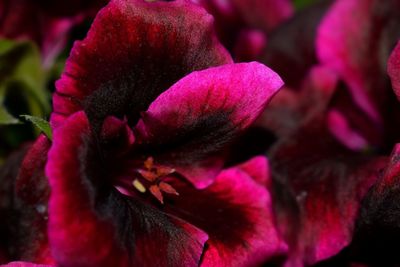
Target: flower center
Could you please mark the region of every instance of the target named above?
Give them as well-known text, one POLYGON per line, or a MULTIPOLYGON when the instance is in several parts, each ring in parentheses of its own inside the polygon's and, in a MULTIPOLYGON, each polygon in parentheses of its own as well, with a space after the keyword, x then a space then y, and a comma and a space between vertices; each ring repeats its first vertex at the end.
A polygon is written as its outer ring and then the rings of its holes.
POLYGON ((165 180, 168 176, 175 172, 175 169, 163 166, 158 166, 154 165, 154 160, 152 157, 148 157, 144 162, 143 167, 136 170, 140 177, 135 178, 132 182, 133 187, 139 192, 144 193, 148 190, 159 202, 163 204, 163 193, 179 195, 179 193, 169 184, 165 180))

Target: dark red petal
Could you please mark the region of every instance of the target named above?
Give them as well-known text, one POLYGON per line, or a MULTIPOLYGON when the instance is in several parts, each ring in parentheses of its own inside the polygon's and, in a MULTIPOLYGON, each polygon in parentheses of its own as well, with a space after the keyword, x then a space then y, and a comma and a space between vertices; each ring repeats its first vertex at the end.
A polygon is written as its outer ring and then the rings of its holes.
MULTIPOLYGON (((234 167, 225 170, 220 173, 213 184, 202 190, 196 190, 192 185, 182 182, 171 182, 172 186, 179 192, 179 196, 169 195, 164 195, 165 205, 165 211, 185 220, 203 230, 210 236, 200 265, 204 267, 231 266, 258 266, 263 263, 284 256, 286 252, 286 245, 277 231, 270 195, 268 191, 241 168, 234 167)), ((245 164, 249 169, 258 167, 257 159, 245 164)), ((258 173, 256 179, 262 181, 267 180, 267 173, 258 173)), ((252 170, 252 176, 257 172, 252 170)))
POLYGON ((7 258, 9 257, 9 248, 13 246, 12 243, 12 236, 10 232, 11 220, 13 212, 14 187, 16 178, 18 174, 21 163, 30 145, 27 145, 22 147, 18 150, 12 153, 2 164, 0 171, 0 238, 0 264, 8 262, 7 258))
POLYGON ((44 173, 44 169, 47 159, 47 154, 51 144, 50 140, 44 135, 40 135, 26 155, 21 165, 20 171, 15 185, 15 189, 17 200, 15 204, 19 219, 17 223, 18 227, 13 237, 18 237, 19 242, 16 246, 16 250, 21 255, 17 258, 32 262, 46 264, 51 264, 54 262, 49 248, 47 233, 48 207, 48 202, 50 191, 49 185, 46 177, 44 173))
POLYGON ((153 102, 136 127, 138 142, 161 163, 168 163, 201 189, 210 184, 224 162, 221 158, 221 152, 232 139, 245 129, 258 117, 274 94, 280 89, 283 83, 277 74, 260 63, 253 62, 227 65, 213 68, 193 73, 183 78, 162 94, 153 102))
POLYGON ((58 265, 69 267, 83 266, 87 267, 132 266, 152 267, 157 266, 197 266, 207 237, 205 233, 193 226, 179 219, 164 213, 136 197, 128 197, 121 194, 114 188, 112 183, 114 178, 107 164, 107 159, 93 138, 88 120, 83 112, 78 112, 72 116, 60 127, 55 130, 46 168, 46 173, 49 178, 51 189, 51 194, 49 204, 49 238, 53 254, 58 265))
POLYGON ((96 127, 100 127, 104 118, 109 115, 127 116, 130 123, 136 123, 141 111, 145 111, 150 103, 160 94, 185 75, 193 71, 228 63, 232 60, 226 51, 218 42, 213 31, 212 22, 212 17, 201 8, 185 1, 163 2, 149 2, 141 0, 114 0, 99 12, 86 38, 81 42, 76 42, 72 50, 63 75, 56 85, 57 89, 54 104, 54 112, 51 121, 55 127, 66 117, 79 110, 84 109, 96 127))
POLYGON ((395 93, 400 100, 400 42, 399 42, 393 51, 389 59, 388 66, 388 73, 391 79, 392 85, 395 93))
POLYGON ((332 1, 330 0, 322 0, 315 4, 298 12, 295 16, 275 29, 268 38, 267 45, 260 61, 275 70, 282 78, 287 86, 298 88, 304 77, 312 66, 317 62, 315 47, 316 30, 319 23, 332 1))
POLYGON ((357 223, 355 236, 350 248, 356 258, 363 262, 376 266, 399 266, 400 260, 398 256, 397 243, 400 237, 400 209, 399 205, 400 201, 400 144, 397 144, 394 148, 389 162, 380 179, 373 187, 368 194, 363 202, 362 208, 357 223))
POLYGON ((282 226, 292 244, 292 261, 309 265, 333 256, 350 243, 357 214, 362 200, 370 186, 376 181, 379 169, 383 166, 384 161, 364 154, 358 154, 346 149, 330 134, 323 121, 311 120, 286 140, 282 140, 274 149, 271 159, 271 164, 275 181, 275 187, 276 199, 280 202, 276 208, 282 220, 277 224, 282 226))
POLYGON ((47 180, 44 175, 44 166, 47 158, 46 154, 50 146, 50 141, 42 134, 31 147, 25 156, 20 166, 18 176, 13 178, 12 184, 8 191, 13 193, 7 216, 2 219, 2 223, 6 223, 6 232, 4 236, 8 238, 7 243, 7 248, 10 259, 21 259, 32 262, 45 264, 49 264, 53 263, 48 244, 47 235, 47 205, 49 190, 47 180))
POLYGON ((328 106, 334 93, 337 91, 338 81, 337 75, 331 70, 323 66, 313 66, 310 70, 307 76, 303 78, 302 86, 299 91, 294 91, 287 87, 282 88, 272 100, 255 124, 258 126, 271 130, 279 139, 286 138, 290 135, 303 123, 310 118, 326 112, 328 106))

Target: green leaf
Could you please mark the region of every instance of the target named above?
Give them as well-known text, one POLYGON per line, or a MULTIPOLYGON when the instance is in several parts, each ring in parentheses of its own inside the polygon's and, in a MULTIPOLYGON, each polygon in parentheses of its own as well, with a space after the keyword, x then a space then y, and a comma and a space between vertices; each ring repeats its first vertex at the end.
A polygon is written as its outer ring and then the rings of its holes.
POLYGON ((28 115, 23 115, 19 116, 22 117, 26 120, 31 122, 32 123, 37 127, 51 140, 52 140, 52 133, 51 128, 49 122, 39 117, 32 116, 28 115))
POLYGON ((14 117, 10 114, 9 113, 4 107, 0 106, 0 125, 6 125, 15 124, 19 124, 20 122, 19 120, 14 117))
MULTIPOLYGON (((33 43, 25 41, 13 41, 5 39, 0 39, 0 106, 5 104, 5 99, 9 92, 15 93, 15 91, 19 91, 19 95, 24 98, 25 103, 24 108, 28 110, 23 110, 20 114, 26 114, 26 113, 37 116, 44 116, 48 114, 50 110, 49 92, 46 90, 47 75, 46 71, 42 67, 41 56, 39 50, 33 43)), ((12 109, 18 109, 19 107, 6 108, 9 112, 12 109)))

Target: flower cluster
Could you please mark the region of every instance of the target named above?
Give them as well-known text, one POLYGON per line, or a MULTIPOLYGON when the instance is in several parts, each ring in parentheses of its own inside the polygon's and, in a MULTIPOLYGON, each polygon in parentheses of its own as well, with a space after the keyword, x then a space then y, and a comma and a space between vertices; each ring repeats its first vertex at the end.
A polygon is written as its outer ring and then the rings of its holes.
POLYGON ((10 42, 29 42, 39 49, 41 69, 45 70, 52 105, 48 125, 38 125, 44 131, 33 141, 22 143, 0 164, 0 265, 10 267, 258 267, 400 266, 397 245, 400 235, 400 49, 400 0, 316 0, 301 9, 289 0, 177 0, 172 1, 120 0, 62 1, 0 0, 0 37, 8 40, 0 43, 0 127, 13 114, 14 106, 25 105, 9 95, 20 76, 29 81, 29 62, 17 63, 25 55, 20 46, 10 49, 10 42), (11 77, 7 65, 24 75, 11 77), (63 67, 62 73, 54 74, 60 62, 63 67))

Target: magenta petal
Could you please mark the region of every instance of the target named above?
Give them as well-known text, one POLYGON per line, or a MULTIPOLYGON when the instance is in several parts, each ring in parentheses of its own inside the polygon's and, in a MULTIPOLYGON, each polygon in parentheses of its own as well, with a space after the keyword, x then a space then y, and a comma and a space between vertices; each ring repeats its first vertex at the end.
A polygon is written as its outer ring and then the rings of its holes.
POLYGON ((400 2, 396 0, 391 0, 383 2, 374 0, 369 1, 357 0, 338 0, 332 7, 321 24, 318 33, 317 43, 319 60, 338 72, 340 76, 350 88, 355 103, 377 123, 381 123, 380 110, 387 110, 387 99, 389 92, 387 87, 386 64, 390 51, 397 41, 400 35, 399 29, 400 23, 400 2))
POLYGON ((178 80, 190 72, 232 62, 230 56, 218 41, 213 31, 212 18, 201 8, 186 1, 162 2, 150 2, 139 0, 114 0, 99 12, 87 36, 83 41, 75 43, 61 79, 56 84, 57 90, 54 103, 54 112, 51 121, 55 127, 64 119, 76 111, 84 109, 96 127, 100 127, 105 117, 109 115, 127 116, 130 123, 136 123, 141 111, 145 111, 154 99, 178 80))
POLYGON ((332 134, 340 141, 350 149, 357 151, 367 150, 368 146, 368 143, 366 139, 358 133, 351 128, 344 114, 337 110, 333 109, 328 113, 328 126, 332 134))
POLYGON ((229 141, 253 122, 263 110, 271 98, 284 84, 277 74, 260 63, 253 62, 227 65, 192 73, 179 81, 161 95, 153 102, 136 127, 138 142, 152 152, 156 160, 169 163, 199 188, 203 188, 211 183, 223 163, 222 159, 214 160, 221 157, 221 151, 229 141))
POLYGON ((399 100, 400 98, 400 42, 399 42, 393 51, 389 59, 388 66, 388 73, 391 79, 392 84, 394 91, 398 98, 399 100))
MULTIPOLYGON (((263 263, 269 262, 285 255, 287 247, 279 234, 275 225, 275 219, 271 201, 271 196, 264 186, 258 183, 241 168, 235 167, 222 171, 215 180, 213 184, 202 190, 197 190, 189 184, 177 182, 172 185, 179 192, 179 196, 166 196, 166 211, 179 217, 203 230, 210 236, 202 259, 201 267, 238 266, 259 266, 263 263)), ((258 158, 246 164, 248 168, 252 165, 255 169, 262 159, 258 158)), ((261 177, 256 177, 256 180, 265 180, 261 177)), ((256 170, 252 170, 252 175, 256 175, 256 170)), ((259 173, 262 176, 267 175, 259 173)))
POLYGON ((257 182, 265 186, 270 187, 270 168, 268 160, 265 156, 256 156, 245 162, 237 166, 239 168, 246 173, 257 182))
MULTIPOLYGON (((205 233, 193 226, 177 218, 166 214, 136 197, 127 197, 119 193, 113 186, 113 173, 108 169, 107 162, 94 140, 88 120, 83 112, 78 112, 72 116, 60 127, 55 130, 46 168, 46 173, 49 179, 51 187, 51 194, 49 204, 49 238, 54 257, 58 265, 67 267, 86 266, 100 267, 153 266, 197 266, 203 251, 203 246, 208 237, 205 233)), ((114 124, 116 120, 112 119, 107 121, 114 124)), ((110 129, 114 127, 103 126, 110 129)))
POLYGON ((310 265, 333 256, 350 244, 353 234, 356 218, 363 198, 372 184, 376 181, 380 169, 386 161, 374 157, 355 153, 342 146, 329 132, 324 121, 314 120, 310 121, 286 139, 276 145, 271 156, 272 173, 275 180, 275 192, 278 203, 276 208, 279 214, 278 224, 285 233, 291 245, 291 263, 310 265))

